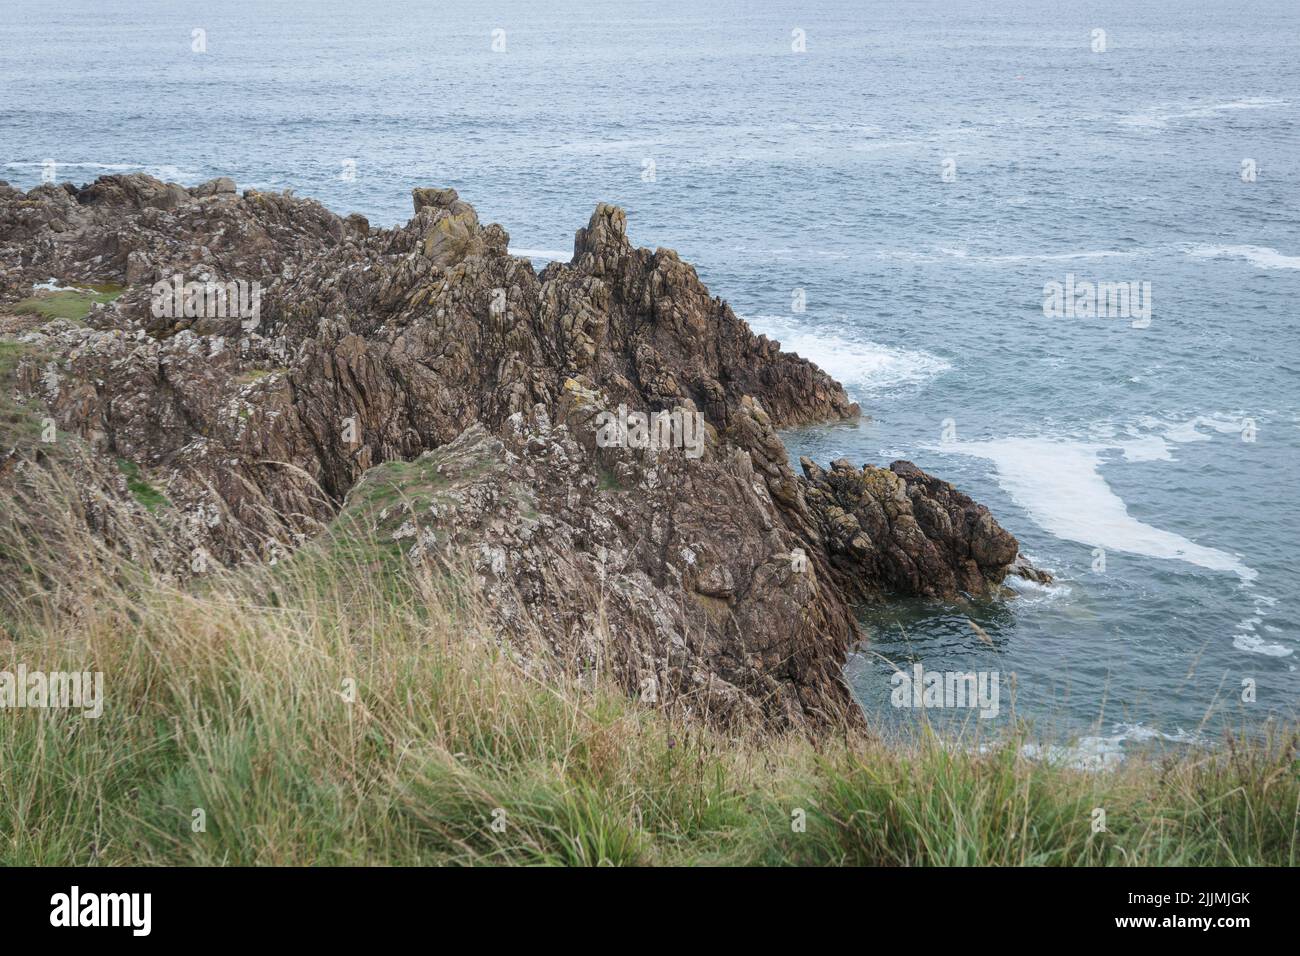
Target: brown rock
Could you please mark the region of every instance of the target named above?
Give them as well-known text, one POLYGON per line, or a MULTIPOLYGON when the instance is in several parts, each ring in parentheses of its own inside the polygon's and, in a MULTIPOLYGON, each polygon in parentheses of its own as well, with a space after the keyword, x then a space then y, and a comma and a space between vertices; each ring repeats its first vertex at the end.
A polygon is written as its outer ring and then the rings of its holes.
MULTIPOLYGON (((575 239, 573 260, 541 271, 507 253, 508 236, 448 189, 416 189, 412 221, 393 229, 374 229, 359 215, 342 219, 311 200, 250 190, 240 197, 229 180, 215 180, 191 192, 137 175, 103 177, 89 187, 0 188, 0 307, 45 278, 126 283, 126 293, 80 325, 53 321, 21 332, 32 354, 20 358, 6 390, 55 419, 80 472, 89 520, 108 540, 121 512, 93 504, 107 498, 153 512, 172 532, 148 559, 183 577, 196 547, 224 563, 264 560, 269 548, 340 528, 339 509, 415 561, 470 560, 505 633, 537 659, 573 664, 599 654, 631 694, 655 680, 659 705, 714 721, 818 728, 862 719, 841 675, 847 649, 858 637, 851 604, 899 593, 943 597, 991 590, 1018 563, 1016 542, 980 505, 904 461, 884 469, 836 462, 828 472, 805 460, 803 477, 793 472, 777 428, 858 415, 843 389, 817 367, 753 333, 674 252, 632 247, 623 210, 601 204, 575 239), (703 413, 702 454, 688 458, 683 448, 602 447, 596 439, 602 411, 703 413), (150 284, 178 273, 193 281, 258 283, 259 315, 154 316, 150 284), (402 511, 375 490, 401 487, 420 509, 402 511), (136 502, 140 481, 153 485, 165 504, 136 502), (136 470, 129 485, 118 461, 136 470)), ((42 449, 23 445, 3 460, 40 463, 42 449)))

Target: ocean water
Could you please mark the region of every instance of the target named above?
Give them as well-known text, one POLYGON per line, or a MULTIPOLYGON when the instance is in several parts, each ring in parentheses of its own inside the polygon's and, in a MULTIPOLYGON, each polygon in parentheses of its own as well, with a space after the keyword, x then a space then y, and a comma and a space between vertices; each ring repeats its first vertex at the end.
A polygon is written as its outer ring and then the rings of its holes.
POLYGON ((863 615, 872 643, 849 663, 849 676, 865 708, 891 727, 949 718, 992 730, 1026 719, 1045 732, 1082 735, 1084 755, 1102 762, 1144 740, 1210 743, 1223 725, 1255 729, 1295 714, 1300 695, 1300 504, 1300 314, 1300 6, 1292 0, 1229 4, 1206 0, 825 2, 795 5, 743 2, 349 3, 338 0, 235 0, 221 4, 0 0, 0 177, 27 189, 52 159, 58 179, 86 182, 107 171, 142 170, 189 185, 228 174, 243 188, 291 189, 385 226, 408 218, 412 186, 450 186, 510 233, 517 254, 563 259, 598 201, 623 204, 635 243, 674 248, 754 326, 841 378, 870 419, 786 435, 791 454, 880 463, 906 457, 984 502, 1058 583, 1003 603, 900 603, 863 615), (997 672, 1002 701, 998 717, 891 707, 891 675, 919 663, 927 670, 997 672), (1150 319, 1045 316, 1044 286, 1075 281, 1150 283, 1150 319))

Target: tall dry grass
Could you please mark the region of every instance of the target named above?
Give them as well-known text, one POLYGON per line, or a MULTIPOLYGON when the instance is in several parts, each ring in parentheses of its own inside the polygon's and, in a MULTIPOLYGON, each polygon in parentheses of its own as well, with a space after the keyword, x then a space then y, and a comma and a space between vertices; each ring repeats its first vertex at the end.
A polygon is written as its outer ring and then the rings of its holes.
POLYGON ((457 864, 867 864, 871 865, 1296 864, 1300 800, 1294 731, 1170 759, 1133 759, 1115 772, 1087 773, 1024 758, 1016 736, 972 747, 921 730, 911 742, 887 744, 873 738, 736 737, 685 724, 630 700, 598 675, 566 676, 500 642, 458 573, 392 563, 359 529, 341 527, 277 565, 218 570, 183 584, 130 557, 146 555, 153 530, 135 518, 135 541, 119 528, 114 548, 87 532, 75 485, 48 472, 0 500, 0 669, 103 671, 107 704, 98 720, 59 710, 0 710, 0 864, 457 864), (1093 833, 1094 809, 1106 810, 1106 831, 1093 833))

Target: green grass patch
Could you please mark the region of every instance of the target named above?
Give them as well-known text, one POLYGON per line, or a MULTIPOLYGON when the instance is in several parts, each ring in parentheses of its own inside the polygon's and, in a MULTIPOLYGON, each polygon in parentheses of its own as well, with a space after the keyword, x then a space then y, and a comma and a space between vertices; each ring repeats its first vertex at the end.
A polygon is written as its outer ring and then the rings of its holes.
POLYGON ((606 492, 620 492, 624 490, 615 473, 611 470, 603 466, 599 466, 599 470, 597 487, 599 491, 606 492))
POLYGON ((152 513, 160 508, 170 507, 170 502, 165 496, 142 478, 140 467, 135 463, 119 457, 117 465, 122 474, 126 476, 128 489, 139 503, 152 513))
POLYGON ((122 294, 124 287, 108 284, 99 284, 51 292, 42 292, 18 302, 10 307, 16 314, 36 314, 48 319, 62 319, 74 322, 84 321, 95 304, 107 304, 122 294))
POLYGON ((237 375, 235 380, 240 384, 252 384, 274 375, 287 373, 287 369, 280 367, 269 369, 252 369, 242 372, 237 375))

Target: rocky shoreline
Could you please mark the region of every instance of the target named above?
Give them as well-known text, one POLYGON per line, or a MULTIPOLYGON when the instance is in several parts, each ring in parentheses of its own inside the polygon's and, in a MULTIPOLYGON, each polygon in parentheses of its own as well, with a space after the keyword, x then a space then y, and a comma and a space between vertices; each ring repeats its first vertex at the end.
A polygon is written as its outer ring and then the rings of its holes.
POLYGON ((543 640, 553 658, 579 665, 599 659, 631 695, 715 724, 822 730, 862 721, 842 674, 848 648, 859 639, 853 605, 907 595, 941 598, 998 595, 1009 572, 1041 579, 986 508, 910 463, 791 467, 778 428, 855 418, 860 410, 830 376, 750 329, 672 250, 634 248, 622 209, 601 204, 576 236, 572 260, 541 269, 507 251, 508 235, 449 190, 415 189, 413 218, 404 226, 374 230, 362 216, 338 217, 313 200, 237 188, 226 178, 189 189, 141 175, 119 175, 84 186, 44 184, 25 193, 0 182, 0 483, 20 489, 36 469, 58 463, 76 475, 87 521, 110 545, 132 514, 166 528, 146 562, 183 578, 214 564, 275 560, 307 540, 360 527, 412 562, 471 562, 473 579, 492 601, 497 627, 523 649, 543 640), (33 314, 24 307, 52 277, 65 286, 115 284, 122 292, 78 319, 33 314), (685 453, 682 421, 703 421, 699 454, 685 453), (600 431, 621 408, 613 439, 600 431))

